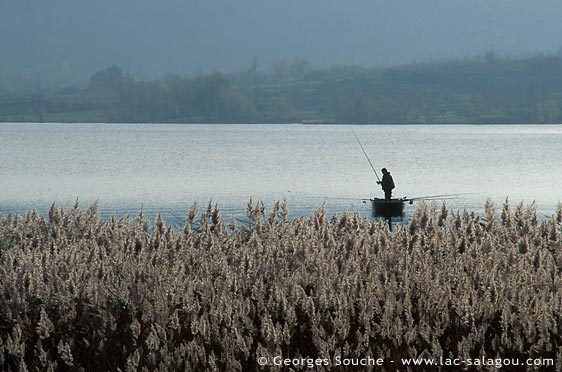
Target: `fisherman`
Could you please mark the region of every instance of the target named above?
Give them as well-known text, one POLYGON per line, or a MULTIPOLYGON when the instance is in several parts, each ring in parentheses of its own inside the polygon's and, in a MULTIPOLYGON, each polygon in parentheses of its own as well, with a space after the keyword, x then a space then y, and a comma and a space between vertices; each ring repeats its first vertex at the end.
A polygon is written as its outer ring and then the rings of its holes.
POLYGON ((395 187, 395 185, 392 177, 390 173, 386 168, 382 168, 381 172, 382 172, 383 176, 381 181, 377 181, 377 184, 381 185, 383 190, 385 194, 385 200, 391 200, 392 195, 392 191, 395 187))

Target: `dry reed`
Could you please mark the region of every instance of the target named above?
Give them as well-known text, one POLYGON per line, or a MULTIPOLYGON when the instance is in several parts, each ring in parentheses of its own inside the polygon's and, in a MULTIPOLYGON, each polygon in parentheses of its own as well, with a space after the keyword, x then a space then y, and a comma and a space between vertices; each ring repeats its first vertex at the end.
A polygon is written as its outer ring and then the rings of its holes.
MULTIPOLYGON (((499 214, 489 202, 484 216, 421 205, 408 223, 390 232, 385 224, 347 213, 329 218, 321 208, 307 218, 287 219, 287 205, 278 202, 267 216, 263 204, 249 202, 246 212, 252 223, 238 226, 235 220, 226 225, 216 207, 210 206, 199 215, 195 207, 188 212, 184 229, 168 228, 159 216, 152 225, 143 217, 101 220, 95 205, 82 212, 77 205, 66 212, 53 205, 47 220, 34 210, 23 216, 0 217, 0 369, 7 371, 39 370, 114 371, 244 371, 261 370, 256 361, 257 356, 310 357, 330 358, 334 356, 399 358, 425 355, 467 358, 481 356, 515 358, 541 357, 555 359, 558 370, 562 369, 562 248, 561 231, 562 211, 549 219, 538 221, 533 206, 518 205, 513 211, 507 202, 499 214)), ((333 367, 319 366, 315 370, 329 370, 333 367)))

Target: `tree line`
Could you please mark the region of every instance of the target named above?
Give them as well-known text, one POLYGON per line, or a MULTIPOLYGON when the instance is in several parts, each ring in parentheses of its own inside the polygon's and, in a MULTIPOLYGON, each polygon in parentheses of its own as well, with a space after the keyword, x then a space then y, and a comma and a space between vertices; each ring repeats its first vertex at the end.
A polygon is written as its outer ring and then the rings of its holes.
POLYGON ((517 59, 501 58, 492 53, 487 53, 480 59, 409 65, 387 68, 364 68, 356 66, 343 66, 313 70, 308 62, 298 59, 291 62, 280 60, 275 62, 271 71, 267 73, 260 70, 258 60, 254 58, 247 70, 227 74, 218 72, 191 77, 171 76, 151 81, 136 81, 117 66, 111 66, 92 75, 86 87, 69 87, 56 91, 40 91, 24 94, 0 94, 0 121, 161 122, 194 123, 288 123, 293 122, 316 123, 558 123, 562 118, 562 55, 543 55, 517 59))

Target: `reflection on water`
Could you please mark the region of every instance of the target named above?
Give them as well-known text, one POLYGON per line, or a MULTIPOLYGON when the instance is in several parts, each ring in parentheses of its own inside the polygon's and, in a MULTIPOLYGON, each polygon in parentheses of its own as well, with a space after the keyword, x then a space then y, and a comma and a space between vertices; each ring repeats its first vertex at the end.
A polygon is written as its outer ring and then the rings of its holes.
MULTIPOLYGON (((309 214, 324 203, 328 214, 358 210, 362 216, 371 216, 371 206, 361 200, 383 196, 373 174, 352 133, 353 128, 376 167, 390 169, 396 183, 395 195, 411 197, 440 194, 469 193, 445 201, 450 208, 482 211, 488 196, 500 207, 507 196, 513 203, 534 201, 541 216, 553 214, 561 197, 562 175, 559 166, 562 162, 562 125, 520 125, 388 126, 214 125, 78 124, 0 124, 0 214, 20 213, 32 207, 46 212, 54 200, 68 209, 78 198, 83 208, 98 199, 102 217, 138 214, 141 207, 150 218, 160 212, 169 224, 180 223, 194 200, 203 208, 211 201, 217 203, 226 219, 233 215, 242 219, 249 198, 265 201, 267 209, 277 200, 287 200, 292 217, 309 214)), ((405 219, 415 210, 416 204, 406 206, 405 219)))

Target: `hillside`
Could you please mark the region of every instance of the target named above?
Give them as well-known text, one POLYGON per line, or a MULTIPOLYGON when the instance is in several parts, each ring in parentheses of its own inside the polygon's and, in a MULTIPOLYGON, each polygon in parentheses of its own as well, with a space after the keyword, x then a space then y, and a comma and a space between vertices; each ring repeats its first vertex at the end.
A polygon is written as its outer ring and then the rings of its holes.
POLYGON ((89 84, 61 89, 38 89, 16 94, 0 90, 0 121, 91 122, 129 122, 282 123, 293 122, 316 123, 557 123, 561 120, 562 90, 562 56, 544 55, 521 59, 506 59, 489 52, 480 60, 449 61, 430 64, 407 65, 398 67, 369 69, 353 66, 336 67, 327 69, 312 69, 306 61, 296 59, 291 62, 279 61, 270 73, 262 73, 254 67, 242 72, 227 74, 220 73, 206 74, 191 78, 173 76, 153 81, 135 81, 118 67, 113 66, 92 75, 89 84))

